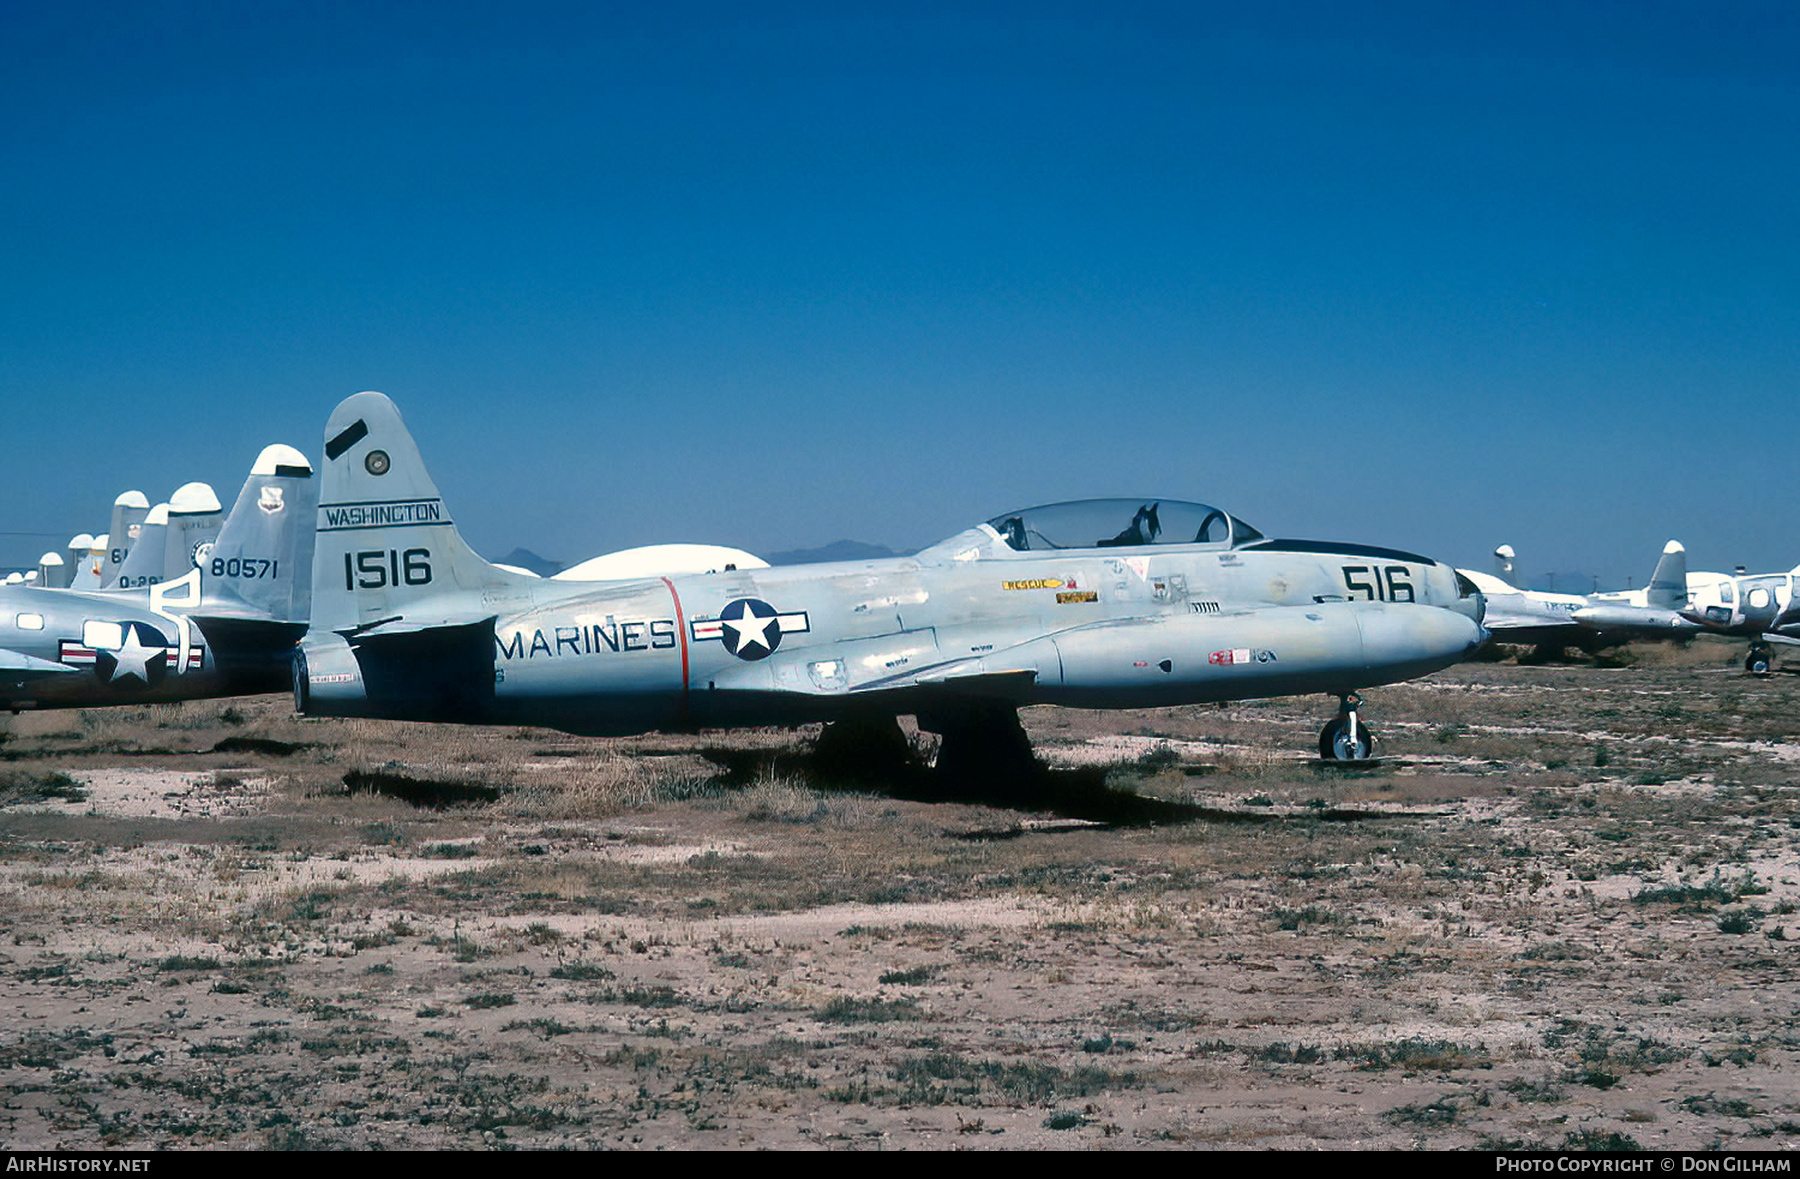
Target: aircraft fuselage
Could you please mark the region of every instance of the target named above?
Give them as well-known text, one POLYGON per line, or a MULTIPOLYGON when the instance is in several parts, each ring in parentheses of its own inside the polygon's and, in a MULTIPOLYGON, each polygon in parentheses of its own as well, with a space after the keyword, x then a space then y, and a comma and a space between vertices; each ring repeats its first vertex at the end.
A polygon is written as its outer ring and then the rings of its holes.
MULTIPOLYGON (((540 724, 591 735, 624 735, 648 730, 829 720, 862 708, 896 714, 958 698, 1103 707, 1157 706, 1314 692, 1341 693, 1424 674, 1457 661, 1482 638, 1473 601, 1460 595, 1454 571, 1429 559, 1392 550, 1274 541, 1233 549, 1215 543, 1018 553, 983 525, 910 558, 759 569, 590 585, 516 579, 481 592, 492 622, 383 636, 377 618, 367 636, 310 636, 297 687, 305 712, 540 724)), ((362 561, 383 579, 407 576, 405 553, 362 561)), ((437 556, 423 547, 412 552, 414 585, 433 575, 437 556)), ((343 572, 353 588, 369 589, 355 552, 343 572)), ((433 614, 426 599, 407 608, 413 617, 433 614)))

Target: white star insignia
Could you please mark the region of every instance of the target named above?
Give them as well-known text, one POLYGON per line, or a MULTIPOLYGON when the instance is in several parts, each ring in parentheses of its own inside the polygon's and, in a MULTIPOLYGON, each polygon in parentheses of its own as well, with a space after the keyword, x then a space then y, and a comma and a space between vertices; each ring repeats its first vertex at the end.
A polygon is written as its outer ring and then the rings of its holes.
POLYGON ((747 604, 739 618, 721 618, 723 625, 734 631, 737 637, 737 650, 742 651, 749 643, 754 643, 768 650, 773 650, 768 635, 769 628, 779 622, 776 616, 756 617, 747 604))
POLYGON ((116 682, 122 678, 134 676, 148 685, 148 664, 151 659, 164 654, 166 649, 161 646, 147 647, 139 642, 137 627, 128 625, 126 641, 117 652, 113 653, 116 663, 109 682, 116 682))

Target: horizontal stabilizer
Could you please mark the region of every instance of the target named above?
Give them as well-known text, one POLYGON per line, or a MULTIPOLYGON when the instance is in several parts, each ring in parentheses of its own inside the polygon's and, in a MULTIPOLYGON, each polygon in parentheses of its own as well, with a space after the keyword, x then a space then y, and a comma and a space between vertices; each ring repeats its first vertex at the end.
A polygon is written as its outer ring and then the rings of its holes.
POLYGON ((65 674, 80 674, 80 669, 54 661, 50 661, 7 649, 0 649, 0 680, 15 682, 42 679, 65 674))
POLYGON ((466 614, 441 616, 431 615, 420 618, 393 617, 350 628, 340 629, 338 633, 353 643, 358 643, 372 639, 381 639, 412 635, 425 635, 435 631, 442 631, 493 623, 498 616, 492 613, 471 612, 466 614))

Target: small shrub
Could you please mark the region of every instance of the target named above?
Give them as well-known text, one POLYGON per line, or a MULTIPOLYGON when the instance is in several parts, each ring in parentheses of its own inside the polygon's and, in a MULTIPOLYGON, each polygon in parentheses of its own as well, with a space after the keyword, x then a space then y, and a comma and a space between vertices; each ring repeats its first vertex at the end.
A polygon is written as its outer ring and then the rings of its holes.
POLYGON ((832 1000, 814 1014, 819 1020, 832 1023, 878 1023, 915 1020, 921 1017, 916 1001, 910 999, 886 1000, 878 998, 864 998, 842 996, 832 1000))
POLYGON ((1612 1152, 1618 1151, 1637 1152, 1644 1149, 1635 1139, 1619 1132, 1603 1133, 1599 1131, 1586 1130, 1568 1133, 1562 1148, 1567 1151, 1612 1152))
POLYGON ((1754 932, 1759 926, 1759 922, 1763 914, 1753 906, 1722 915, 1717 922, 1717 927, 1720 932, 1733 935, 1740 935, 1754 932))

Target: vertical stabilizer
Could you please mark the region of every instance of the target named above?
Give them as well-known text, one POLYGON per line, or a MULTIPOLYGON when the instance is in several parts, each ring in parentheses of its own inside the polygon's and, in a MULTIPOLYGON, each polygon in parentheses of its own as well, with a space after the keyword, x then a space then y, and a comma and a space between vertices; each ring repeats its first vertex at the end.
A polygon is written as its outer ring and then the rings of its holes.
POLYGON ((39 562, 37 584, 46 588, 60 589, 68 587, 71 571, 61 554, 50 550, 42 555, 39 562))
POLYGON ((305 624, 309 621, 312 584, 313 533, 318 499, 316 478, 305 456, 293 447, 276 444, 262 450, 232 510, 213 541, 201 567, 202 604, 197 613, 208 618, 250 619, 305 624))
POLYGON ((1501 545, 1494 550, 1494 576, 1510 585, 1516 585, 1514 578, 1514 565, 1515 553, 1511 545, 1501 545))
POLYGON ((85 589, 94 589, 103 588, 105 579, 109 538, 105 533, 90 538, 89 548, 77 572, 77 580, 72 583, 72 588, 85 589))
POLYGON ((138 588, 159 583, 164 579, 166 538, 169 507, 168 503, 160 503, 149 509, 138 530, 138 535, 120 567, 115 588, 138 588))
POLYGON ((223 522, 223 514, 220 502, 210 485, 202 482, 192 482, 179 487, 169 500, 161 576, 164 581, 174 581, 201 565, 223 522))
POLYGON ((383 394, 364 391, 340 403, 326 425, 314 568, 313 631, 347 631, 400 617, 431 624, 469 613, 468 603, 457 598, 459 591, 494 591, 535 581, 491 566, 463 542, 394 404, 383 394))
POLYGON ((96 538, 90 534, 82 533, 70 539, 65 550, 64 559, 70 571, 68 587, 77 590, 89 590, 99 588, 98 570, 93 559, 93 548, 96 538))
POLYGON ((110 588, 118 583, 126 559, 140 534, 142 525, 150 509, 149 501, 142 491, 131 490, 123 493, 115 499, 107 548, 102 565, 101 588, 110 588))
POLYGON ((1687 605, 1687 564, 1684 546, 1672 538, 1665 546, 1646 591, 1646 605, 1654 609, 1679 610, 1687 605))

